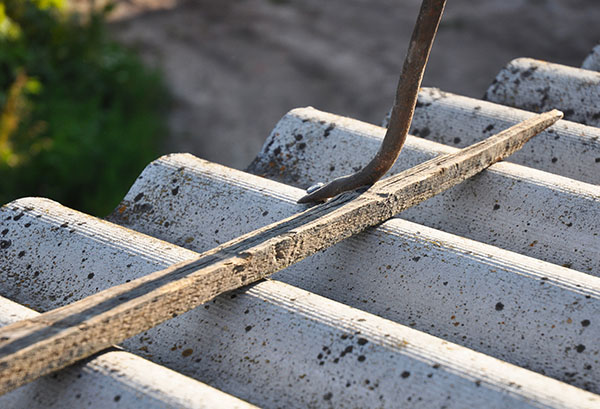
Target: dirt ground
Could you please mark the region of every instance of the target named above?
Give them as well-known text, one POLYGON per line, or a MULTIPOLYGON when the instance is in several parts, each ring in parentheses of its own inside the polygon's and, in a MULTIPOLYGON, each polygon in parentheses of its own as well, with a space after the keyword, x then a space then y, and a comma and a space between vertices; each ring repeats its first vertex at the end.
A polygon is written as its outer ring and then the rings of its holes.
MULTIPOLYGON (((295 107, 311 105, 319 109, 379 124, 392 102, 397 80, 421 0, 120 0, 112 24, 113 31, 122 41, 138 49, 148 62, 159 66, 164 72, 174 97, 170 120, 170 133, 165 143, 164 152, 189 152, 206 159, 242 169, 248 165, 277 121, 289 110, 295 107)), ((501 67, 515 57, 531 57, 578 67, 592 48, 600 39, 600 6, 597 0, 449 0, 432 53, 423 85, 480 98, 501 67)))

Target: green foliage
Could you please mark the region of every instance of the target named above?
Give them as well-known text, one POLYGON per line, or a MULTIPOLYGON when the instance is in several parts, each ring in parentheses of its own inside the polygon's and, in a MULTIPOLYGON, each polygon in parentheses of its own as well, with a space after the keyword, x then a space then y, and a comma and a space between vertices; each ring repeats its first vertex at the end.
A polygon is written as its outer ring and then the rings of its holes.
POLYGON ((108 8, 89 16, 85 22, 78 16, 64 13, 62 0, 1 0, 0 5, 0 204, 24 196, 41 196, 51 198, 71 207, 97 215, 104 215, 114 208, 141 171, 157 154, 157 140, 165 130, 166 92, 159 74, 145 67, 134 54, 108 38, 104 22, 108 8))

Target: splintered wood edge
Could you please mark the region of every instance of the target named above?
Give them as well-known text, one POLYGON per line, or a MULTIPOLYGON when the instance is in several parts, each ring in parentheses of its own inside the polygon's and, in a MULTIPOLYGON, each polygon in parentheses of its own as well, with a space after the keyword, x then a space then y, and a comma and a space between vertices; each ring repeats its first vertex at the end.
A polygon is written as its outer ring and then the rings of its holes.
POLYGON ((65 306, 0 329, 0 395, 37 378, 76 362, 200 305, 223 293, 257 281, 387 219, 461 182, 520 149, 527 140, 562 118, 562 112, 554 110, 529 119, 485 140, 456 152, 435 158, 375 184, 365 192, 347 192, 324 204, 316 206, 285 219, 241 236, 205 253, 190 261, 182 262, 124 284, 118 285, 65 306))

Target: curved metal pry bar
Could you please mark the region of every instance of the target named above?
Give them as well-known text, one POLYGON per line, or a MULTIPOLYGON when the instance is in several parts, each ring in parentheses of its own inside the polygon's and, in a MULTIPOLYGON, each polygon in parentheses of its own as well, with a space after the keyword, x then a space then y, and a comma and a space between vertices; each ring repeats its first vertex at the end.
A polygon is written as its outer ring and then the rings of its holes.
POLYGON ((375 157, 363 168, 354 174, 338 178, 300 198, 297 203, 320 202, 344 192, 373 184, 383 176, 392 166, 396 160, 406 139, 413 115, 421 83, 430 52, 445 5, 446 0, 423 0, 413 32, 399 82, 388 128, 384 139, 375 157))

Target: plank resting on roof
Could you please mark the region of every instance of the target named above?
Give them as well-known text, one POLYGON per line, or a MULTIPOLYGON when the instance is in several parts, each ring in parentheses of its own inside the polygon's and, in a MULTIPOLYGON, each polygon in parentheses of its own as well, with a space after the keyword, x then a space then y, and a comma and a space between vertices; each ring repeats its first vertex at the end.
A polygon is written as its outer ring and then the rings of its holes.
MULTIPOLYGON (((575 339, 570 325, 561 325, 551 328, 552 343, 539 335, 557 322, 583 321, 600 311, 597 301, 596 278, 564 268, 395 218, 373 231, 350 239, 321 254, 277 274, 276 278, 350 305, 418 328, 501 358, 594 390, 598 383, 591 378, 595 372, 588 369, 590 348, 583 356, 571 345, 589 345, 596 333, 587 328, 575 339), (576 318, 562 306, 577 302, 581 309, 576 318), (563 353, 568 348, 570 370, 565 369, 563 353), (498 301, 506 308, 505 313, 495 310, 498 301), (425 296, 435 288, 439 292, 437 296, 425 296), (488 315, 503 317, 497 321, 489 321, 488 315), (535 359, 537 353, 555 358, 535 359), (518 311, 518 323, 510 311, 518 311), (519 346, 515 346, 514 339, 523 339, 519 346), (545 295, 539 298, 542 287, 545 295), (502 336, 513 331, 512 336, 502 336)), ((154 204, 152 220, 171 220, 170 214, 191 215, 190 204, 205 217, 187 217, 172 228, 147 221, 147 214, 123 212, 131 228, 141 229, 147 234, 167 240, 176 232, 183 238, 179 244, 200 252, 212 244, 209 236, 197 236, 196 232, 217 231, 221 240, 227 240, 296 212, 295 201, 303 192, 285 185, 230 169, 185 155, 170 155, 157 161, 143 172, 143 176, 127 195, 122 205, 130 208, 132 199, 144 192, 144 201, 154 204), (184 184, 180 187, 181 194, 164 196, 164 186, 170 184, 175 168, 184 184), (244 197, 237 201, 217 200, 222 197, 244 197), (249 191, 245 188, 248 184, 262 187, 249 191), (219 216, 226 213, 228 217, 224 222, 219 216), (204 187, 196 190, 184 185, 204 187), (189 242, 186 237, 195 237, 189 242)))
MULTIPOLYGON (((101 354, 51 375, 42 378, 0 397, 0 406, 4 409, 38 409, 88 408, 92 409, 125 408, 162 409, 166 407, 189 409, 206 409, 218 407, 241 409, 250 409, 255 407, 209 386, 130 353, 112 350, 101 354)), ((24 319, 39 315, 32 310, 0 296, 0 327, 24 319)))
POLYGON ((170 319, 193 309, 224 293, 258 281, 303 259, 391 218, 396 214, 464 181, 517 150, 528 140, 561 118, 563 114, 556 109, 527 120, 464 149, 430 160, 399 174, 378 182, 364 192, 349 192, 319 206, 315 206, 290 217, 236 238, 199 256, 196 260, 175 264, 167 268, 107 289, 60 308, 45 312, 39 316, 10 325, 0 330, 0 392, 4 393, 44 375, 86 358, 104 349, 150 329, 170 319))
MULTIPOLYGON (((410 402, 413 406, 480 407, 535 407, 540 404, 557 408, 566 406, 592 408, 600 402, 596 395, 393 322, 274 280, 267 280, 242 290, 221 296, 205 306, 173 319, 125 342, 124 346, 153 360, 260 406, 297 408, 325 405, 364 407, 397 407, 398 402, 410 402)), ((28 229, 43 237, 62 236, 60 215, 70 221, 77 219, 86 227, 86 234, 68 232, 80 250, 114 242, 102 221, 66 209, 47 200, 29 199, 15 203, 22 207, 12 211, 16 214, 23 214, 12 227, 19 223, 31 223, 28 229), (97 227, 102 234, 93 234, 97 227), (37 218, 37 213, 49 216, 37 218)), ((137 242, 154 241, 154 261, 164 256, 173 257, 173 245, 132 233, 127 236, 133 243, 133 252, 124 247, 114 248, 114 258, 96 270, 99 279, 110 276, 116 264, 129 263, 132 276, 148 262, 135 248, 137 242)), ((64 252, 75 260, 80 257, 71 248, 58 246, 59 240, 48 240, 57 253, 64 252)), ((191 251, 182 249, 175 251, 187 259, 191 251)), ((21 239, 13 236, 15 248, 21 244, 21 239)), ((124 229, 116 228, 112 231, 118 236, 124 229)), ((51 266, 51 259, 37 261, 51 266)), ((30 240, 36 237, 25 233, 30 240)))

